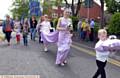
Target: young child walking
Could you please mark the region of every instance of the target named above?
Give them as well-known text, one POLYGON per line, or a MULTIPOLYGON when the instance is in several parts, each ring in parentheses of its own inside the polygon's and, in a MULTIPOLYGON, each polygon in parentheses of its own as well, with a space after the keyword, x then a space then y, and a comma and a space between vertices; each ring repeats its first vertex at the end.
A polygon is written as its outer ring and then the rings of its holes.
POLYGON ((28 44, 28 37, 29 29, 29 25, 27 19, 25 19, 23 26, 23 40, 24 46, 27 46, 28 44))
POLYGON ((18 18, 17 16, 14 22, 14 29, 16 33, 16 41, 18 45, 20 42, 20 36, 21 32, 20 34, 21 28, 21 24, 18 18))
MULTIPOLYGON (((93 77, 94 78, 98 78, 99 75, 101 75, 101 78, 106 78, 106 76, 105 67, 108 59, 109 51, 107 50, 103 50, 103 48, 101 48, 102 52, 99 50, 100 51, 96 50, 96 63, 98 68, 96 72, 93 77)), ((95 47, 96 48, 102 45, 107 39, 107 31, 104 29, 100 29, 98 32, 98 36, 99 40, 96 44, 95 47)))

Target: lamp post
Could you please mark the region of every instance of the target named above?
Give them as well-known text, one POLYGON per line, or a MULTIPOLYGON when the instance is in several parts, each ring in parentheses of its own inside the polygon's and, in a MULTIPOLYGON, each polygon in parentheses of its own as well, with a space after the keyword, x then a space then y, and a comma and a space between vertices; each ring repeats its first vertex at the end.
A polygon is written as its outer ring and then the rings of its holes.
POLYGON ((104 20, 104 0, 100 0, 101 6, 101 28, 104 28, 104 23, 105 25, 104 20))

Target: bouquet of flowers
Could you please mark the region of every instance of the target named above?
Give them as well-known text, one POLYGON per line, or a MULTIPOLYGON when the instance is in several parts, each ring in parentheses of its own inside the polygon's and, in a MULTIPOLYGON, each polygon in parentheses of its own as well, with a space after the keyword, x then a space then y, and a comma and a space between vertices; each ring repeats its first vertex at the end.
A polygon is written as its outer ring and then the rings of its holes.
POLYGON ((72 24, 68 24, 68 26, 67 27, 71 34, 73 32, 73 28, 72 24))
POLYGON ((120 40, 118 39, 109 39, 104 42, 104 43, 94 49, 99 51, 101 52, 104 51, 114 51, 112 52, 116 51, 120 51, 120 40))
POLYGON ((107 49, 111 51, 120 51, 120 40, 118 39, 110 39, 106 41, 104 41, 106 42, 102 45, 104 49, 107 49))

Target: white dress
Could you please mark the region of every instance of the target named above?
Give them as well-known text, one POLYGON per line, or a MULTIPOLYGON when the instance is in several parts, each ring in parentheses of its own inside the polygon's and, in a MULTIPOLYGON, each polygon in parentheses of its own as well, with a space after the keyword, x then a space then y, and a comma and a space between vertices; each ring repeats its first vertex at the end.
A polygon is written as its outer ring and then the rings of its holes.
POLYGON ((40 31, 44 33, 45 34, 46 34, 50 33, 51 25, 49 21, 43 21, 41 24, 41 26, 40 31))
POLYGON ((20 21, 15 21, 14 23, 15 29, 14 29, 16 33, 16 34, 20 34, 20 29, 21 29, 20 25, 20 21))
POLYGON ((41 24, 40 30, 41 34, 41 42, 42 40, 45 44, 45 41, 44 36, 45 38, 47 34, 48 36, 50 32, 51 25, 49 21, 43 21, 41 24))

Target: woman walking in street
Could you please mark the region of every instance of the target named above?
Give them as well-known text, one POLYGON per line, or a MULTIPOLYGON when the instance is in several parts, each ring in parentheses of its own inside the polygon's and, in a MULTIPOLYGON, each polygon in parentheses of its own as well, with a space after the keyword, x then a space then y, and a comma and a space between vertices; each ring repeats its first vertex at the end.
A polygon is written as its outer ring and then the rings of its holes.
POLYGON ((10 45, 11 33, 13 31, 14 27, 13 21, 11 19, 9 15, 6 15, 6 19, 3 23, 3 31, 5 34, 8 44, 8 47, 10 45))
POLYGON ((58 48, 56 60, 56 64, 59 65, 64 66, 67 62, 67 57, 70 51, 70 45, 72 41, 71 39, 72 35, 70 32, 71 29, 72 31, 72 20, 69 18, 70 12, 67 8, 64 12, 64 16, 60 18, 59 18, 57 26, 57 29, 59 33, 58 38, 58 48))
POLYGON ((48 46, 48 42, 45 40, 45 36, 49 34, 50 33, 51 25, 48 19, 48 15, 44 15, 44 20, 45 21, 41 22, 41 29, 40 27, 41 35, 41 41, 43 41, 44 49, 45 53, 46 52, 48 51, 47 44, 48 46))

